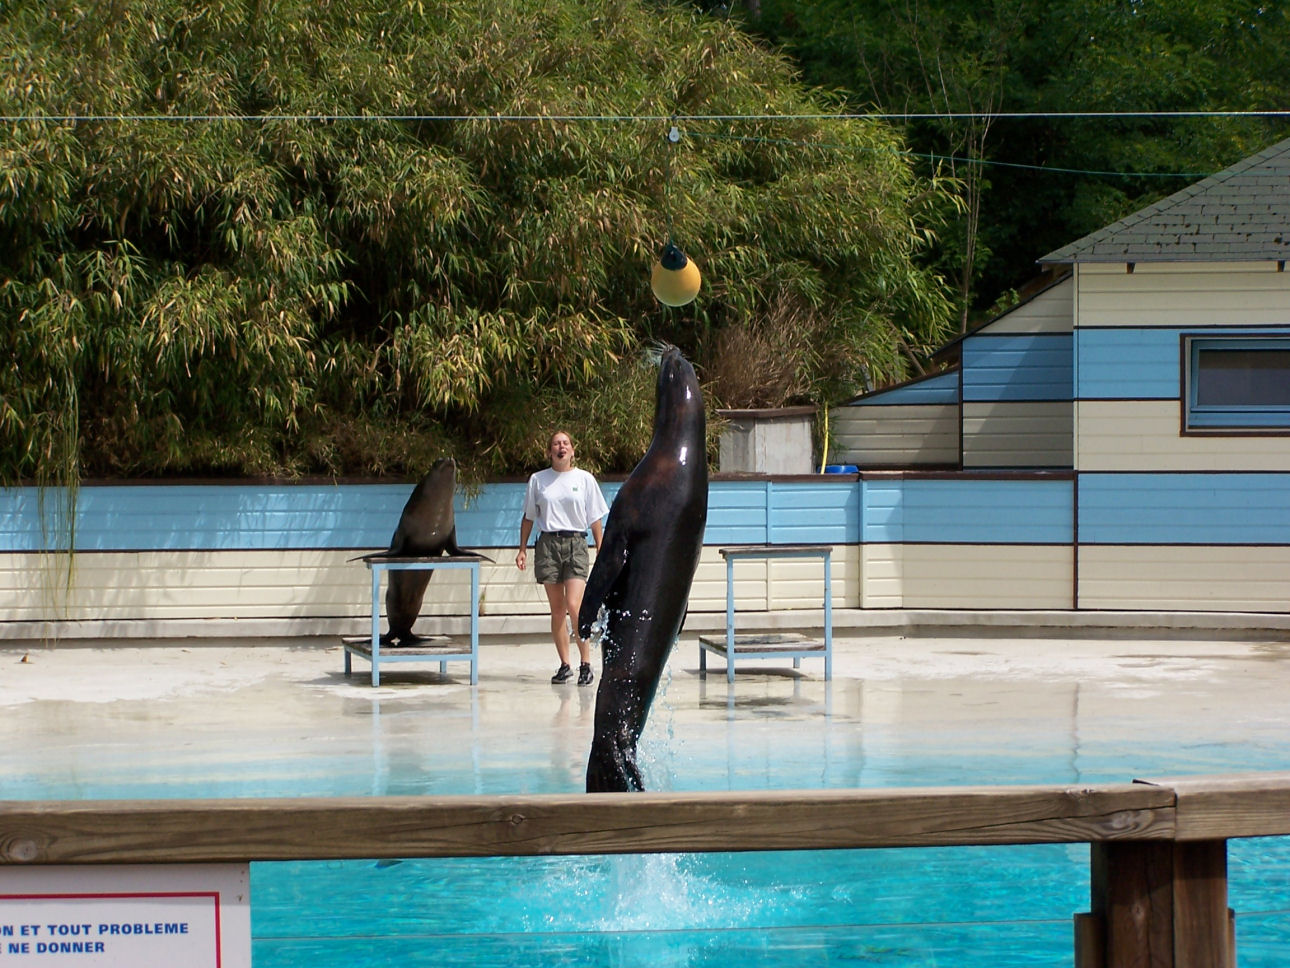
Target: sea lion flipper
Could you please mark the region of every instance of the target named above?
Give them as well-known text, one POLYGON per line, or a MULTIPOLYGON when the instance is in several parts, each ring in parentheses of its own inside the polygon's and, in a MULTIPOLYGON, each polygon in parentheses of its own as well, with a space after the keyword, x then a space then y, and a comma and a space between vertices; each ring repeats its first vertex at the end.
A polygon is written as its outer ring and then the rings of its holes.
POLYGON ((597 555, 586 584, 578 617, 578 635, 584 640, 590 637, 592 628, 602 607, 626 568, 628 545, 622 530, 615 528, 611 519, 610 524, 606 527, 601 548, 597 555))
POLYGON ((493 562, 493 559, 480 553, 467 550, 462 548, 457 544, 456 537, 455 526, 448 536, 444 551, 446 555, 454 557, 472 557, 481 559, 486 561, 493 562))

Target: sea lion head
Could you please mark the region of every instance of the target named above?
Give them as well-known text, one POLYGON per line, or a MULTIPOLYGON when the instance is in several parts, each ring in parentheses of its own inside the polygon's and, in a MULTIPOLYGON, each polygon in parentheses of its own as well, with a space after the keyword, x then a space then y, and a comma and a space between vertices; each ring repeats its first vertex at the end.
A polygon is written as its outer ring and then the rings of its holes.
POLYGON ((664 349, 660 359, 656 391, 654 441, 673 440, 680 445, 677 455, 682 465, 692 458, 704 461, 705 411, 698 380, 692 365, 686 360, 677 347, 669 345, 664 349))

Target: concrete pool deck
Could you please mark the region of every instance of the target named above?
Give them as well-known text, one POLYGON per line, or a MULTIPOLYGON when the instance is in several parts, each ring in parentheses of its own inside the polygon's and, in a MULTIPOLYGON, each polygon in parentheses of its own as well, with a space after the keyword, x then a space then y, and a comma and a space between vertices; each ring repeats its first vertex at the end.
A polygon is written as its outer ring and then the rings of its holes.
MULTIPOLYGON (((824 682, 822 661, 807 659, 796 674, 786 661, 749 660, 728 687, 721 660, 710 657, 708 678, 698 676, 697 632, 687 630, 672 655, 641 746, 651 788, 695 789, 715 785, 756 789, 786 762, 802 770, 790 786, 885 786, 942 783, 944 769, 963 769, 961 783, 1120 781, 1138 777, 1290 768, 1290 645, 1283 631, 1119 630, 1113 635, 957 627, 939 634, 907 635, 848 627, 836 631, 833 680, 824 682)), ((553 645, 542 635, 484 636, 477 687, 468 685, 468 664, 383 664, 381 686, 373 688, 362 659, 346 679, 339 638, 77 642, 0 641, 0 797, 99 796, 135 778, 164 795, 285 795, 299 793, 492 792, 500 774, 515 792, 580 789, 591 732, 596 689, 549 683, 556 664, 553 645), (476 789, 435 788, 434 778, 451 776, 476 789), (405 788, 408 774, 427 776, 427 787, 405 788), (202 794, 191 793, 175 780, 201 784, 202 794)))

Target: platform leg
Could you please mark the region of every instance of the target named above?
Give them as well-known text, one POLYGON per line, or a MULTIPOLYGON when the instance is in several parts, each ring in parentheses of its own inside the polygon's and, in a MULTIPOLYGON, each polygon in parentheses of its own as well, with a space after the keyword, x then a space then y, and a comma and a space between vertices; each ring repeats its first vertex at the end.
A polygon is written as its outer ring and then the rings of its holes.
POLYGON ((831 679, 833 627, 832 616, 831 567, 831 551, 826 551, 824 555, 824 593, 825 643, 825 680, 831 679))
POLYGON ((380 565, 372 565, 372 600, 371 623, 371 686, 379 686, 380 634, 380 608, 379 604, 380 592, 380 574, 383 569, 380 565))
POLYGON ((470 569, 471 579, 471 625, 470 632, 471 648, 470 671, 470 682, 472 686, 478 683, 479 618, 480 565, 477 560, 470 569))
POLYGON ((726 615, 726 671, 728 684, 733 685, 734 681, 734 661, 735 639, 734 616, 735 608, 734 573, 734 557, 727 557, 727 592, 726 615))

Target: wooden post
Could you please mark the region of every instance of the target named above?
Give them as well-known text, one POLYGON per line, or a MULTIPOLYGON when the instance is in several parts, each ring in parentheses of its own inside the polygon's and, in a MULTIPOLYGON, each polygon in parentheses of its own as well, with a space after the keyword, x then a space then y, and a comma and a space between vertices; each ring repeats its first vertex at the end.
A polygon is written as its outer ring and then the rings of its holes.
POLYGON ((1106 941, 1105 936, 1105 922, 1103 918, 1093 913, 1081 913, 1075 915, 1074 929, 1075 939, 1075 968, 1105 968, 1106 941))
POLYGON ((1226 840, 1179 842, 1174 845, 1174 925, 1176 968, 1204 968, 1209 965, 1235 968, 1234 946, 1229 927, 1230 912, 1228 905, 1226 840))
MULTIPOLYGON (((1226 840, 1188 842, 1150 841, 1110 841, 1091 844, 1091 892, 1092 918, 1100 923, 1103 947, 1100 958, 1092 952, 1077 964, 1082 968, 1236 968, 1227 901, 1226 840)), ((1077 939, 1086 949, 1099 932, 1082 923, 1077 919, 1077 939)))

